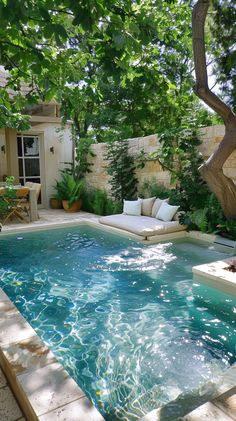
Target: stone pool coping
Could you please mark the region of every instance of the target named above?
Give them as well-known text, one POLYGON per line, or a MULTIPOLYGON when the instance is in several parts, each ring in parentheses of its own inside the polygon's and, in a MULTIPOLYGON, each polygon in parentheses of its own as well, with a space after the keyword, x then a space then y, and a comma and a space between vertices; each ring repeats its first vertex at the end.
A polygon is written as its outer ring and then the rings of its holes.
POLYGON ((1 288, 0 291, 0 364, 5 375, 27 420, 32 421, 62 421, 66 420, 71 421, 104 421, 104 418, 86 396, 82 390, 57 360, 54 355, 46 346, 38 336, 34 330, 24 318, 1 288))
POLYGON ((231 295, 236 296, 236 273, 231 272, 225 269, 229 265, 236 261, 236 257, 229 258, 207 264, 200 265, 192 267, 193 276, 193 280, 194 280, 200 283, 204 283, 211 287, 216 288, 225 293, 231 295))
MULTIPOLYGON (((26 417, 31 421, 39 420, 44 421, 103 421, 103 417, 85 396, 83 392, 57 361, 53 354, 40 339, 32 328, 26 321, 3 291, 0 289, 0 320, 2 335, 0 339, 0 363, 26 417)), ((211 402, 207 402, 209 398, 206 394, 202 396, 202 406, 196 405, 192 396, 181 395, 175 400, 161 408, 155 409, 143 417, 141 421, 150 421, 173 420, 183 416, 193 410, 184 420, 189 421, 209 420, 216 421, 229 421, 236 420, 235 404, 228 417, 225 410, 228 401, 236 392, 236 366, 229 370, 222 386, 218 388, 216 395, 217 399, 211 402), (177 407, 179 402, 184 410, 178 415, 177 407)), ((54 222, 16 227, 5 230, 0 234, 4 236, 31 231, 36 231, 81 225, 92 226, 105 231, 127 237, 146 244, 157 243, 182 238, 204 241, 208 243, 214 243, 216 236, 193 231, 189 232, 184 231, 171 234, 162 234, 152 242, 144 238, 116 228, 103 226, 99 223, 97 218, 86 218, 79 220, 54 222)))

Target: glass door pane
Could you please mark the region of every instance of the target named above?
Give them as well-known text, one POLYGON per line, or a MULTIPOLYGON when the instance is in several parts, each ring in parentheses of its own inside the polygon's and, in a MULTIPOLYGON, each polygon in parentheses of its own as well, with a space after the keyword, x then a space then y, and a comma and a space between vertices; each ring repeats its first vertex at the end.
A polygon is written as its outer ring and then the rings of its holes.
POLYGON ((24 152, 24 156, 27 157, 39 157, 39 140, 37 136, 33 137, 29 137, 24 136, 23 138, 24 152))
POLYGON ((24 185, 28 181, 37 183, 41 183, 40 168, 40 145, 39 136, 35 135, 18 135, 17 138, 18 163, 19 167, 19 179, 21 184, 24 185))

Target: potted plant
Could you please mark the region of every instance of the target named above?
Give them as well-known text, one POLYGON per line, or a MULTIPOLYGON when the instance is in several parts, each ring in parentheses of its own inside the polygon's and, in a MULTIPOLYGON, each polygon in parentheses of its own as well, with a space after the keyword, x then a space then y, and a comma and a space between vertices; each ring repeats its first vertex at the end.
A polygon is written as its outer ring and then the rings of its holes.
POLYGON ((50 207, 53 209, 61 209, 63 208, 62 204, 62 200, 55 195, 51 197, 49 201, 50 203, 50 207))
POLYGON ((51 209, 61 209, 63 208, 62 203, 61 190, 61 183, 60 181, 56 181, 56 183, 53 187, 53 188, 55 192, 51 197, 49 201, 51 209))
POLYGON ((53 209, 61 209, 63 208, 62 204, 61 191, 61 182, 57 181, 56 180, 56 184, 53 187, 54 191, 55 189, 55 194, 52 195, 49 202, 50 202, 50 207, 53 209))
POLYGON ((80 210, 82 203, 81 198, 81 194, 84 187, 84 181, 82 180, 77 180, 71 175, 67 173, 63 173, 61 181, 57 182, 57 186, 58 196, 59 197, 61 198, 63 207, 67 212, 76 212, 80 210))

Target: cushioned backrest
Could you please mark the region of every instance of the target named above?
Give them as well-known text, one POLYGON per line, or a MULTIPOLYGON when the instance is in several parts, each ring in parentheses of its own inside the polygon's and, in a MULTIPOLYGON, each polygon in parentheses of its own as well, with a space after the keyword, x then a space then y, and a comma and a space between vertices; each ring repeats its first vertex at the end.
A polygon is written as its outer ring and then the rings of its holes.
POLYGON ((152 212, 153 205, 155 201, 156 197, 150 197, 152 198, 141 199, 142 201, 141 214, 145 216, 151 216, 152 212))

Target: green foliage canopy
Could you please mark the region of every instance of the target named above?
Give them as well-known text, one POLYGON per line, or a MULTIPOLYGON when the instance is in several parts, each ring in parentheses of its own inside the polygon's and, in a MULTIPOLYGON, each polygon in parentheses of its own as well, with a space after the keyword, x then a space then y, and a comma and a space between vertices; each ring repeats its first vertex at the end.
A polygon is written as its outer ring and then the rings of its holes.
POLYGON ((211 23, 211 28, 213 35, 213 47, 211 50, 212 55, 216 60, 216 64, 213 69, 217 82, 218 82, 225 100, 236 112, 236 23, 236 5, 235 1, 229 0, 213 0, 214 18, 211 23))
MULTIPOLYGON (((2 64, 10 73, 7 87, 20 92, 22 81, 26 82, 30 89, 27 95, 26 102, 34 104, 39 98, 45 102, 54 98, 62 104, 62 113, 65 120, 69 118, 73 120, 77 135, 81 138, 89 136, 96 141, 125 138, 159 131, 171 121, 175 122, 180 101, 187 103, 195 101, 191 93, 192 82, 191 35, 191 1, 146 0, 142 2, 129 0, 113 1, 97 0, 76 2, 68 0, 38 0, 33 2, 29 0, 0 0, 0 58, 2 64)), ((16 96, 8 102, 6 98, 6 90, 0 89, 1 99, 5 101, 6 113, 16 113, 24 106, 24 100, 19 100, 20 96, 16 96)), ((2 114, 1 126, 11 124, 2 114)), ((16 124, 12 118, 12 126, 16 124)))

